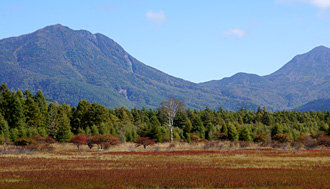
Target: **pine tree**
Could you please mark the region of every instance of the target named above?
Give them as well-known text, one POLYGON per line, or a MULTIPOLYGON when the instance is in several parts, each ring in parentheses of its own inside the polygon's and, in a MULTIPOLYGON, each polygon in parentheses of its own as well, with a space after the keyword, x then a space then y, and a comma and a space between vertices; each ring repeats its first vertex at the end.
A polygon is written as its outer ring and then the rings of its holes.
POLYGON ((16 141, 17 140, 19 136, 18 135, 18 130, 15 128, 11 128, 10 131, 10 138, 12 141, 16 141))
POLYGON ((155 115, 150 118, 149 127, 149 131, 148 135, 151 139, 155 139, 157 142, 161 142, 162 138, 162 133, 160 131, 161 124, 160 123, 155 115))
POLYGON ((38 90, 36 95, 34 97, 36 103, 37 103, 40 110, 40 112, 42 116, 42 119, 43 125, 42 125, 45 129, 49 124, 49 115, 47 109, 47 102, 41 90, 38 90))
POLYGON ((272 139, 276 134, 282 134, 283 133, 283 129, 281 125, 278 123, 276 123, 273 127, 271 131, 271 135, 272 139))
POLYGON ((10 137, 9 127, 7 122, 1 114, 0 112, 0 133, 2 136, 3 137, 9 139, 10 137))
POLYGON ((69 142, 73 135, 71 131, 70 120, 67 115, 65 108, 62 106, 58 108, 57 123, 57 131, 56 140, 58 140, 60 142, 69 142))
POLYGON ((193 132, 197 132, 203 140, 205 137, 205 128, 201 119, 199 116, 195 116, 192 123, 193 128, 193 132))
POLYGON ((206 139, 211 140, 213 137, 213 135, 216 130, 215 126, 210 122, 210 124, 209 122, 206 128, 206 139))
POLYGON ((28 128, 34 127, 37 128, 43 125, 43 120, 42 115, 40 112, 40 110, 37 103, 35 102, 33 97, 31 93, 27 90, 25 92, 26 99, 25 104, 25 115, 28 128))
MULTIPOLYGON (((25 104, 22 104, 22 100, 19 94, 17 92, 16 94, 13 101, 12 108, 12 127, 15 128, 21 128, 21 129, 26 127, 26 120, 24 112, 24 105, 25 104)), ((24 100, 23 102, 24 103, 24 100)))
POLYGON ((239 136, 236 128, 232 123, 229 123, 227 129, 228 127, 228 138, 233 141, 234 141, 238 140, 239 136))
POLYGON ((250 141, 252 140, 250 132, 250 130, 245 126, 244 125, 240 132, 239 136, 239 140, 246 141, 250 141))
POLYGON ((95 125, 94 124, 91 128, 91 131, 92 135, 98 135, 99 133, 99 128, 95 125))

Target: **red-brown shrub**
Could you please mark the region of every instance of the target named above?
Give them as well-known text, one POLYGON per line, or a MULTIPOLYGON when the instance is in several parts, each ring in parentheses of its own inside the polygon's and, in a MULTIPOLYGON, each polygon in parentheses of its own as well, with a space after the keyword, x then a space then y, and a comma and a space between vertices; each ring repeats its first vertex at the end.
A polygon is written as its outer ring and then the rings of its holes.
POLYGON ((277 134, 273 137, 273 141, 274 140, 280 143, 285 143, 292 142, 292 139, 290 135, 291 134, 285 133, 281 134, 277 134))
POLYGON ((79 134, 79 135, 74 136, 71 140, 70 142, 76 145, 79 151, 80 148, 80 145, 82 145, 86 144, 87 136, 83 134, 79 134))
POLYGON ((328 136, 320 136, 317 141, 317 144, 321 146, 330 147, 330 137, 328 136))
POLYGON ((218 140, 227 140, 228 138, 228 137, 227 133, 223 132, 216 132, 213 134, 215 139, 218 140))
POLYGON ((192 144, 193 143, 197 143, 203 141, 203 139, 201 139, 199 134, 195 133, 191 133, 190 136, 192 144))
POLYGON ((13 143, 17 146, 24 146, 33 145, 37 145, 37 142, 34 140, 30 138, 23 137, 18 139, 13 143))
POLYGON ((266 143, 268 140, 268 135, 265 133, 261 132, 261 133, 256 134, 256 136, 255 136, 253 141, 259 143, 259 142, 264 143, 266 143))
POLYGON ((97 145, 99 149, 107 149, 111 146, 118 145, 120 143, 119 138, 110 134, 106 134, 102 135, 98 134, 98 135, 91 136, 87 138, 86 142, 90 149, 96 144, 97 145))
POLYGON ((140 138, 136 139, 135 144, 136 142, 136 147, 142 146, 146 149, 147 146, 150 146, 155 144, 155 141, 151 139, 148 137, 138 137, 140 138))
POLYGON ((45 138, 45 142, 49 144, 52 144, 56 142, 51 136, 49 136, 45 138))
POLYGON ((299 136, 295 144, 295 146, 299 146, 300 144, 304 145, 307 149, 315 148, 317 145, 316 141, 310 136, 308 135, 302 135, 300 136, 299 136))
POLYGON ((250 146, 252 144, 250 142, 246 141, 239 141, 239 144, 241 148, 245 148, 250 146))
POLYGON ((41 144, 45 142, 45 137, 39 136, 41 135, 37 135, 33 137, 33 141, 34 139, 37 143, 41 144))

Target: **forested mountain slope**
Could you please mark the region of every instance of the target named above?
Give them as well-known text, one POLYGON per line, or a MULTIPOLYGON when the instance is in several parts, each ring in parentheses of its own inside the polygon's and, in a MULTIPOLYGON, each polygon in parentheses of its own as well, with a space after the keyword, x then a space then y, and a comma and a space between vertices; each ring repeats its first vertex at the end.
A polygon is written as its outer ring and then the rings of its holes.
POLYGON ((122 106, 133 107, 133 106, 158 107, 161 101, 165 100, 171 96, 183 101, 188 107, 197 108, 211 107, 216 108, 221 106, 227 109, 237 109, 243 106, 250 108, 256 108, 256 105, 244 100, 227 98, 197 84, 177 78, 173 77, 146 65, 137 60, 129 54, 119 45, 111 39, 101 34, 93 34, 84 30, 73 30, 67 27, 60 25, 52 25, 44 28, 30 34, 4 39, 0 41, 0 81, 7 83, 9 88, 13 89, 20 88, 23 90, 28 89, 35 93, 38 88, 42 90, 47 98, 71 104, 76 104, 83 99, 100 103, 110 107, 122 106))
POLYGON ((294 108, 313 100, 330 97, 330 49, 324 46, 320 46, 304 54, 296 56, 292 60, 277 71, 267 76, 260 76, 253 74, 239 73, 231 77, 220 80, 201 83, 200 85, 216 90, 229 97, 242 98, 247 98, 253 103, 266 106, 275 109, 287 109, 294 108))
POLYGON ((290 109, 295 108, 312 100, 323 98, 329 98, 330 84, 329 66, 330 56, 330 50, 322 45, 305 54, 297 56, 279 70, 267 76, 260 76, 252 74, 239 73, 231 77, 216 81, 212 81, 198 84, 174 77, 148 66, 137 60, 123 49, 120 45, 108 37, 101 34, 93 34, 84 30, 74 30, 61 25, 51 25, 29 34, 0 40, 0 82, 6 82, 11 90, 19 88, 23 90, 28 89, 33 93, 40 89, 44 92, 46 98, 75 105, 83 99, 102 104, 108 107, 124 106, 129 107, 144 107, 152 108, 159 107, 160 102, 170 97, 174 97, 184 102, 189 108, 220 108, 235 110, 245 107, 249 109, 255 109, 259 106, 267 106, 268 110, 290 109))

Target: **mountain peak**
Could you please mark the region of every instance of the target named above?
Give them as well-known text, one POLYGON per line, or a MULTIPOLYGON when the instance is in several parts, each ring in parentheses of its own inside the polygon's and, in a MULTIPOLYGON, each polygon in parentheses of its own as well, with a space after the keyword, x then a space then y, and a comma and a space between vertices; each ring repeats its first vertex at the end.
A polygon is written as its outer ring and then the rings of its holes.
POLYGON ((330 51, 330 48, 329 48, 325 46, 322 45, 318 46, 312 49, 310 52, 315 52, 326 51, 330 51))
POLYGON ((62 24, 57 24, 53 25, 50 25, 43 28, 38 31, 42 30, 40 31, 45 30, 71 30, 69 27, 61 25, 62 24))

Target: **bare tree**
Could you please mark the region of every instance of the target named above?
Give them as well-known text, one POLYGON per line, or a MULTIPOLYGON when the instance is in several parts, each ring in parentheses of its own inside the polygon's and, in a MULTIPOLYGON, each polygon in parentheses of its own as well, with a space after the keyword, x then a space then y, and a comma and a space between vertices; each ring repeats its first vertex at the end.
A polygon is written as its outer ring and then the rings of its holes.
POLYGON ((177 112, 181 111, 184 108, 185 104, 178 100, 173 97, 172 97, 167 101, 165 101, 161 102, 162 108, 167 114, 167 117, 169 121, 170 133, 170 138, 171 144, 173 141, 173 121, 177 112))

